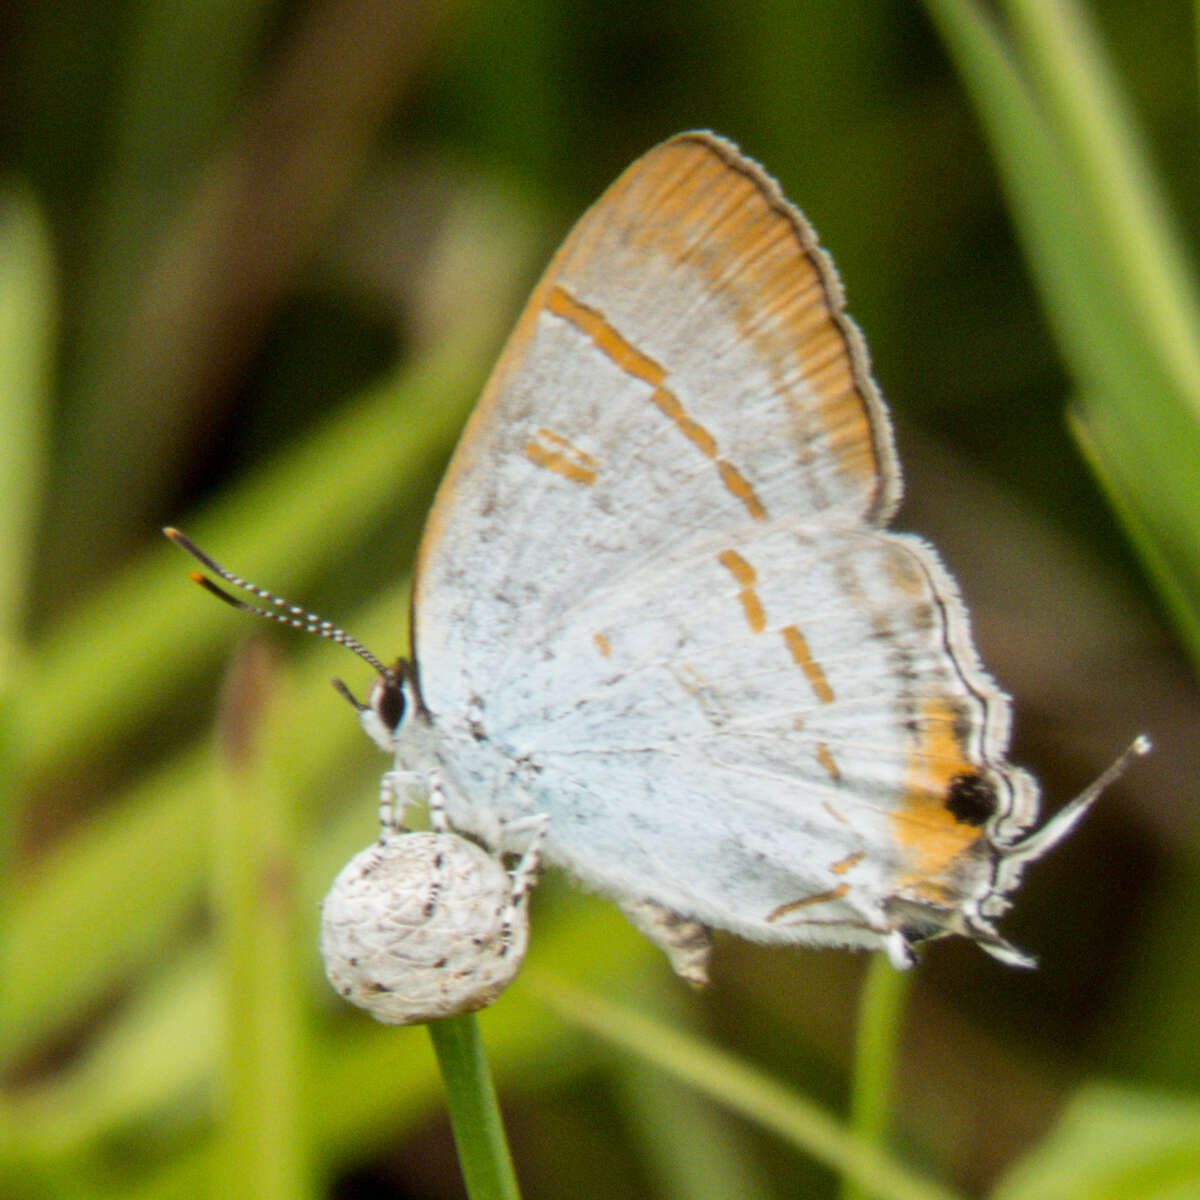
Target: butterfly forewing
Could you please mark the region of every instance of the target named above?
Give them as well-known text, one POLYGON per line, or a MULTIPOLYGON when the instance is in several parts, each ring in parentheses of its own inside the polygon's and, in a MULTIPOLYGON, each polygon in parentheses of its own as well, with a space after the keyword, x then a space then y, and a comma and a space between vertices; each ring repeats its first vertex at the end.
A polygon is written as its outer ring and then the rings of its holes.
MULTIPOLYGON (((474 415, 438 496, 423 546, 417 596, 443 595, 469 560, 472 593, 490 608, 495 594, 552 609, 613 569, 653 557, 694 530, 730 529, 821 513, 850 520, 886 518, 900 490, 888 423, 870 382, 858 334, 840 312, 840 291, 806 224, 767 177, 726 143, 707 135, 683 135, 650 152, 630 168, 577 224, 532 297, 474 415), (523 535, 515 553, 489 557, 484 546, 516 529, 523 535), (546 556, 542 542, 561 540, 563 553, 546 556), (587 523, 572 539, 573 522, 587 523)), ((438 638, 437 617, 426 614, 417 638, 438 638)))

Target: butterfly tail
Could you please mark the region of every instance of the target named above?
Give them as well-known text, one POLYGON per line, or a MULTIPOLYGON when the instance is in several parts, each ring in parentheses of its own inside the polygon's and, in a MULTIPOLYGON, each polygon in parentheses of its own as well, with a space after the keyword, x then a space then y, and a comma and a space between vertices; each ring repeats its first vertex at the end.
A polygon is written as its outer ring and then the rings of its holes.
POLYGON ((1121 775, 1133 758, 1145 755, 1153 748, 1150 739, 1141 734, 1131 744, 1093 783, 1035 832, 1004 850, 1004 866, 1018 871, 1027 864, 1040 858, 1056 846, 1070 833, 1101 793, 1121 775))

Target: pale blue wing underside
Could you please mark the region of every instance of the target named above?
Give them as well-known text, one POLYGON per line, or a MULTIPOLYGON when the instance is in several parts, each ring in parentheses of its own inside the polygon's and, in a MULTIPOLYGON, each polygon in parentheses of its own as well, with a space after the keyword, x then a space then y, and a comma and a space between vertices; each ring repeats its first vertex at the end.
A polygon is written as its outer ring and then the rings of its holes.
POLYGON ((951 913, 989 897, 995 854, 1035 818, 1033 781, 1006 764, 1009 702, 978 665, 956 588, 928 546, 881 530, 900 493, 890 429, 832 272, 807 226, 760 170, 711 135, 684 135, 640 159, 581 220, 537 287, 455 456, 423 541, 414 608, 421 691, 433 732, 400 756, 414 770, 428 747, 456 786, 447 808, 455 823, 482 833, 536 810, 550 814, 544 853, 611 895, 649 900, 752 937, 868 942, 920 905, 951 913))

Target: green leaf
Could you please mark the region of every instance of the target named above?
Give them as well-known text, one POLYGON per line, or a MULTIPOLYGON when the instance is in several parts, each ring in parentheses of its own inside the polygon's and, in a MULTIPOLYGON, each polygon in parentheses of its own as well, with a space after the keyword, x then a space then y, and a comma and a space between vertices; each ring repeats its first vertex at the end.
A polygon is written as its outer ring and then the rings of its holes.
POLYGON ((1193 1200, 1200 1192, 1200 1101, 1105 1083, 1084 1086, 1071 1102, 1052 1134, 1009 1173, 994 1193, 993 1200, 1169 1200, 1193 1200))
POLYGON ((44 474, 45 439, 50 416, 52 370, 57 319, 57 300, 49 229, 32 195, 22 188, 12 188, 0 195, 0 448, 0 613, 0 669, 5 676, 21 642, 28 580, 44 474))
POLYGON ((954 1193, 897 1162, 880 1149, 852 1133, 812 1100, 791 1090, 739 1059, 683 1032, 547 974, 526 972, 526 980, 543 1002, 568 1021, 654 1065, 790 1143, 858 1185, 865 1192, 884 1200, 953 1200, 954 1193))
POLYGON ((1194 271, 1157 189, 1120 86, 1081 10, 1064 0, 1009 3, 1022 40, 1014 46, 981 5, 965 0, 926 0, 926 4, 963 76, 991 144, 1025 253, 1082 399, 1070 422, 1124 526, 1200 665, 1200 470, 1200 337, 1194 271))

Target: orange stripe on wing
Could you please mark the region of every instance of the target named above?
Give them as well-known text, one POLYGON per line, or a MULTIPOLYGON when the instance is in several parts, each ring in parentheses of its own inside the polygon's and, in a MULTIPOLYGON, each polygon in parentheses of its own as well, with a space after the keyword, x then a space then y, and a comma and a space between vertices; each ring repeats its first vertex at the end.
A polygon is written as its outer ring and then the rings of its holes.
POLYGON ((796 626, 788 625, 781 630, 785 643, 795 662, 803 671, 817 698, 823 703, 833 703, 834 694, 822 669, 812 656, 806 640, 796 626))
POLYGON ((753 566, 733 549, 723 551, 717 555, 718 561, 730 572, 741 587, 739 596, 747 622, 752 632, 761 633, 765 627, 765 613, 760 599, 753 586, 757 580, 757 574, 753 566))
POLYGON ((598 467, 599 463, 597 459, 583 450, 573 445, 567 438, 541 425, 536 431, 536 436, 559 447, 567 452, 580 463, 593 467, 598 467))
POLYGON ((865 858, 865 851, 858 851, 832 864, 829 869, 832 873, 840 875, 845 873, 865 858))
POLYGON ((818 762, 826 771, 835 783, 841 783, 842 779, 840 770, 827 744, 823 742, 818 742, 815 755, 818 762))
POLYGON ((707 458, 714 460, 717 456, 717 444, 712 434, 699 423, 687 415, 676 395, 668 389, 660 386, 652 393, 651 398, 658 408, 673 421, 683 434, 696 445, 707 458))
POLYGON ((594 345, 622 370, 652 387, 651 400, 656 406, 703 455, 716 463, 722 483, 731 494, 743 504, 754 519, 763 520, 766 516, 765 508, 748 479, 726 459, 719 457, 717 441, 710 431, 687 412, 676 394, 663 385, 668 373, 664 366, 639 349, 608 321, 600 311, 578 300, 559 284, 550 289, 545 303, 548 310, 568 321, 591 339, 594 345))
POLYGON ((666 376, 666 370, 653 359, 639 351, 608 322, 600 312, 577 300, 561 286, 554 286, 548 295, 546 305, 555 314, 567 320, 589 336, 598 348, 627 373, 653 386, 658 386, 666 376))
POLYGON ((730 492, 743 503, 752 517, 757 520, 765 520, 767 514, 765 508, 749 482, 741 472, 725 459, 719 459, 717 464, 723 483, 730 492))
POLYGON ((574 482, 586 485, 595 484, 597 476, 595 470, 575 461, 562 452, 550 450, 531 438, 524 446, 524 454, 536 464, 554 472, 574 482))
POLYGON ((778 906, 765 918, 768 923, 774 922, 795 911, 806 907, 839 899, 849 892, 849 884, 843 883, 830 890, 778 906))

